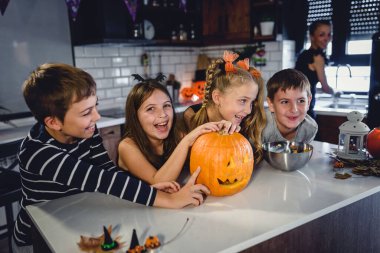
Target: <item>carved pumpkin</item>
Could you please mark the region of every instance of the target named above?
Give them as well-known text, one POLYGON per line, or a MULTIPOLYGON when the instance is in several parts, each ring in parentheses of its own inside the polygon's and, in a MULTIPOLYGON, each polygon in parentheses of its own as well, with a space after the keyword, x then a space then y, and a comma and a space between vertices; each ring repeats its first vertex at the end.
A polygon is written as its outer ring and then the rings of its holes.
POLYGON ((221 196, 232 195, 244 189, 250 180, 254 166, 254 160, 252 147, 248 140, 239 133, 235 133, 230 135, 225 135, 213 132, 200 136, 195 142, 192 147, 190 157, 190 171, 191 175, 198 167, 201 167, 201 171, 197 179, 196 183, 204 184, 209 188, 212 196, 221 196))
POLYGON ((185 87, 181 89, 181 94, 184 100, 186 101, 190 101, 192 99, 193 93, 193 88, 189 87, 185 87))
POLYGON ((204 94, 205 86, 206 81, 197 81, 192 84, 193 92, 194 94, 198 96, 200 100, 204 98, 204 94))

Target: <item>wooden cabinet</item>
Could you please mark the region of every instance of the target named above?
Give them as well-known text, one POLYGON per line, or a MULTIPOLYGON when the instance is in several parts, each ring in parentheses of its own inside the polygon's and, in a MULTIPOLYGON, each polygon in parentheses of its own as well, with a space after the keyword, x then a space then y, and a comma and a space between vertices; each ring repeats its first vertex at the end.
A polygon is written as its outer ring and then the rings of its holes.
POLYGON ((254 42, 271 41, 276 39, 277 34, 280 30, 281 26, 281 20, 282 0, 241 0, 237 1, 231 0, 203 0, 203 41, 205 45, 216 44, 250 43, 254 42), (260 24, 261 21, 267 21, 271 19, 274 23, 274 27, 272 33, 269 35, 263 35, 260 24))
MULTIPOLYGON (((317 115, 317 117, 316 121, 318 125, 318 132, 316 137, 315 140, 334 144, 338 144, 339 138, 339 128, 344 122, 348 121, 347 116, 343 116, 321 115, 317 115)), ((363 118, 363 123, 367 124, 367 118, 363 118)))
POLYGON ((76 21, 71 20, 70 22, 72 41, 74 45, 103 43, 129 43, 133 44, 192 45, 200 44, 201 38, 201 0, 187 0, 185 7, 180 7, 180 0, 150 1, 129 1, 137 3, 137 8, 135 20, 133 20, 125 2, 121 0, 81 0, 76 21))
POLYGON ((281 0, 252 0, 251 9, 251 14, 252 18, 251 21, 251 25, 253 28, 252 36, 253 41, 268 41, 275 40, 278 32, 281 26, 280 21, 282 2, 281 0), (269 22, 269 21, 274 23, 274 25, 271 33, 265 33, 263 29, 265 28, 260 24, 263 22, 269 22))
POLYGON ((261 41, 275 40, 280 27, 282 0, 186 0, 186 6, 180 6, 181 0, 154 0, 136 1, 137 7, 135 20, 133 20, 125 2, 121 0, 81 0, 76 21, 70 20, 71 36, 74 45, 106 43, 128 43, 136 45, 153 45, 194 46, 207 45, 240 44, 261 41), (270 18, 276 22, 272 34, 267 36, 261 36, 260 21, 270 18))
POLYGON ((152 1, 156 3, 149 2, 149 4, 142 7, 140 19, 143 23, 146 19, 154 25, 155 34, 153 39, 156 43, 163 44, 168 43, 174 45, 187 45, 200 44, 201 38, 201 33, 202 21, 200 16, 201 14, 201 0, 186 0, 186 6, 182 7, 178 6, 180 1, 171 1, 167 0, 165 1, 152 1))
POLYGON ((203 40, 204 44, 219 44, 242 43, 249 43, 251 38, 250 11, 250 0, 241 0, 237 1, 231 0, 203 0, 203 40))
POLYGON ((74 45, 98 43, 103 43, 120 41, 124 39, 132 38, 132 31, 133 25, 131 17, 123 1, 113 0, 81 0, 76 20, 70 19, 70 26, 72 41, 74 45))
POLYGON ((321 115, 317 115, 318 132, 316 137, 315 140, 334 144, 338 144, 339 136, 339 126, 343 123, 347 121, 347 117, 345 116, 341 116, 321 115))
POLYGON ((108 153, 109 157, 116 163, 117 155, 118 150, 117 149, 121 136, 121 126, 119 125, 115 125, 117 126, 112 126, 99 129, 101 137, 103 138, 103 144, 108 153))

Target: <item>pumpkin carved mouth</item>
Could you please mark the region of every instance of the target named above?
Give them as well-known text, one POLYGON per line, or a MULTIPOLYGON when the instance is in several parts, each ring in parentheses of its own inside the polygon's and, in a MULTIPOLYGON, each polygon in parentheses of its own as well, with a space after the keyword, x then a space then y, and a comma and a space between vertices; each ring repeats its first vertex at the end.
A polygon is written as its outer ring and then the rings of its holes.
POLYGON ((234 178, 236 179, 229 181, 231 180, 227 179, 224 181, 220 180, 222 179, 217 178, 218 183, 221 185, 231 185, 237 183, 238 183, 238 179, 234 178))

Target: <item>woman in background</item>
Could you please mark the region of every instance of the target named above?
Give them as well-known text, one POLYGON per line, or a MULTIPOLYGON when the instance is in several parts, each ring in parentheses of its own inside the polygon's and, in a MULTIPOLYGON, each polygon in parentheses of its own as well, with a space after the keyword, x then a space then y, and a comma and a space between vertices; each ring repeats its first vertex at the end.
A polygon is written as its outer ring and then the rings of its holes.
POLYGON ((303 51, 298 57, 295 68, 305 74, 309 80, 311 87, 311 92, 312 96, 308 114, 315 119, 316 117, 314 110, 315 102, 316 86, 319 81, 322 87, 322 91, 329 94, 334 94, 334 89, 328 85, 326 76, 325 71, 325 67, 328 62, 326 55, 326 49, 332 37, 332 26, 329 20, 318 20, 311 23, 309 30, 309 34, 311 45, 309 49, 303 51))

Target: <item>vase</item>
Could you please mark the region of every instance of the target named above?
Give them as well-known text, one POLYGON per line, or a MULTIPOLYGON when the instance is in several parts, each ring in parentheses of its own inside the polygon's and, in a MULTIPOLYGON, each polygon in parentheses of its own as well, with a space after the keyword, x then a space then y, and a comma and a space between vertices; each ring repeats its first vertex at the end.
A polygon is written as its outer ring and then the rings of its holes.
POLYGON ((380 127, 377 127, 370 131, 368 135, 367 136, 367 150, 372 157, 376 159, 379 159, 380 157, 380 127))
POLYGON ((261 35, 264 36, 272 35, 273 33, 274 25, 274 21, 264 21, 260 22, 261 35))

